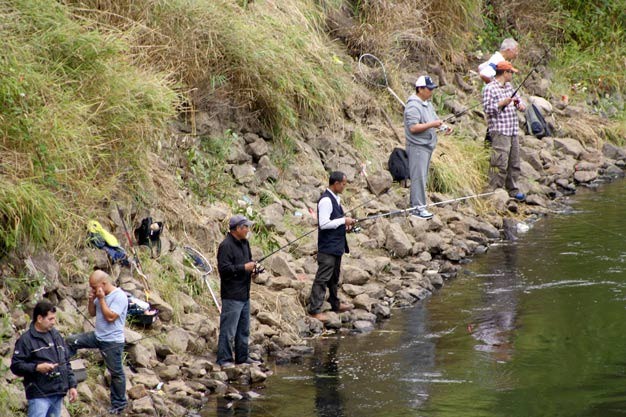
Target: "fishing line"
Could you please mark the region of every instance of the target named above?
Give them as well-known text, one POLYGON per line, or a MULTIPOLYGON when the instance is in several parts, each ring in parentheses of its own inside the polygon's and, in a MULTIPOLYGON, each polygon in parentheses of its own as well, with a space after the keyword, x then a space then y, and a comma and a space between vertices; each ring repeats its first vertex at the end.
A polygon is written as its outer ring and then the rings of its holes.
POLYGON ((417 210, 420 210, 427 207, 431 207, 453 203, 470 199, 482 197, 495 194, 495 190, 494 192, 489 192, 471 195, 457 198, 434 203, 431 203, 422 205, 418 205, 404 209, 392 211, 375 215, 369 216, 362 218, 356 219, 357 222, 362 222, 376 219, 386 217, 402 214, 408 214, 417 210))
MULTIPOLYGON (((307 236, 311 234, 319 228, 331 222, 330 221, 318 226, 317 226, 304 234, 288 242, 284 245, 273 251, 267 255, 255 262, 260 263, 265 260, 271 256, 288 247, 307 236)), ((345 212, 344 213, 344 217, 348 213, 352 212, 359 208, 364 206, 373 201, 379 198, 379 196, 375 196, 370 199, 359 205, 345 212)))

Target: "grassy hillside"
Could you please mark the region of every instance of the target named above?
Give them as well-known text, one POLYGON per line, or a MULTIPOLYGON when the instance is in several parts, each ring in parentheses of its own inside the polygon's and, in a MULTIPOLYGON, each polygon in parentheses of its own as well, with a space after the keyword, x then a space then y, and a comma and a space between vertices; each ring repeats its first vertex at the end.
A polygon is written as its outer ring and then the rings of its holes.
POLYGON ((164 124, 174 115, 176 95, 163 77, 153 70, 143 70, 128 59, 129 46, 118 31, 103 32, 72 15, 67 7, 55 2, 35 0, 3 1, 0 12, 2 44, 0 88, 1 111, 0 116, 0 162, 3 172, 0 181, 0 252, 48 243, 53 248, 78 229, 83 230, 83 220, 94 213, 104 199, 119 196, 138 198, 141 194, 137 192, 145 178, 146 152, 152 142, 163 133, 164 124))
MULTIPOLYGON (((400 87, 399 74, 424 69, 430 64, 440 64, 452 71, 470 63, 468 53, 477 49, 494 50, 502 36, 515 36, 529 52, 538 43, 552 43, 551 67, 555 74, 552 95, 569 94, 622 122, 614 138, 619 138, 624 118, 624 81, 623 59, 625 55, 624 0, 587 2, 571 0, 516 2, 423 2, 408 0, 370 2, 294 0, 271 2, 176 0, 166 2, 2 0, 3 38, 0 127, 1 145, 0 238, 3 252, 44 244, 57 249, 61 242, 73 242, 85 218, 96 213, 101 202, 115 198, 147 202, 151 197, 142 191, 147 178, 145 153, 164 135, 166 123, 179 112, 190 114, 197 108, 217 112, 232 111, 247 115, 251 123, 260 123, 283 144, 273 159, 289 164, 303 123, 337 123, 344 100, 363 87, 354 80, 355 68, 349 54, 376 53, 388 63, 392 85, 400 87)), ((465 187, 453 173, 440 171, 448 164, 440 164, 433 187, 445 191, 465 187)), ((220 159, 223 152, 212 155, 211 147, 200 157, 220 159)), ((483 171, 485 167, 476 162, 471 169, 483 171)))

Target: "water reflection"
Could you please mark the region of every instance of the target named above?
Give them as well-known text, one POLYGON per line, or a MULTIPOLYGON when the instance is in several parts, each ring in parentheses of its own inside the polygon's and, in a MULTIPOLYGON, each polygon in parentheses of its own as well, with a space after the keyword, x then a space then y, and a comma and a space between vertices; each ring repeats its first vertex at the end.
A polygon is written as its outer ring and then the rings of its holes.
POLYGON ((319 417, 344 417, 344 407, 341 393, 341 389, 339 369, 338 351, 340 344, 338 338, 332 338, 327 345, 320 345, 321 352, 313 359, 312 368, 314 373, 315 399, 315 409, 319 417))
POLYGON ((484 289, 481 305, 475 309, 474 322, 469 324, 467 329, 480 344, 475 345, 475 350, 491 353, 494 360, 501 362, 507 362, 511 360, 514 347, 512 342, 518 305, 518 288, 521 284, 517 264, 517 244, 503 246, 500 253, 501 273, 491 274, 488 280, 483 283, 484 289))
POLYGON ((228 400, 220 396, 220 397, 216 399, 216 417, 247 417, 252 416, 251 403, 250 401, 245 399, 237 401, 228 400))

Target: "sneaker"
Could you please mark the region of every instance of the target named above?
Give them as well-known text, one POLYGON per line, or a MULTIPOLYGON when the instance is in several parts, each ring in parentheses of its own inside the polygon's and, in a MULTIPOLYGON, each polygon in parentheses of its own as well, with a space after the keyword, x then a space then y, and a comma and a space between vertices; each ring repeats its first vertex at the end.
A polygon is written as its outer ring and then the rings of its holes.
POLYGON ((221 364, 219 364, 222 370, 223 369, 227 369, 232 368, 236 365, 232 362, 225 362, 221 364))
POLYGON ((516 200, 520 201, 524 201, 526 197, 524 193, 519 192, 513 196, 516 200))
POLYGON ((122 415, 126 407, 112 407, 108 409, 107 413, 110 415, 122 415))
POLYGON ((260 365, 261 363, 260 361, 254 360, 250 358, 248 358, 245 362, 237 363, 237 365, 243 365, 241 364, 252 365, 260 365))
POLYGON ((412 215, 417 217, 421 219, 429 219, 433 217, 433 214, 427 210, 425 209, 420 209, 418 210, 413 212, 412 215))

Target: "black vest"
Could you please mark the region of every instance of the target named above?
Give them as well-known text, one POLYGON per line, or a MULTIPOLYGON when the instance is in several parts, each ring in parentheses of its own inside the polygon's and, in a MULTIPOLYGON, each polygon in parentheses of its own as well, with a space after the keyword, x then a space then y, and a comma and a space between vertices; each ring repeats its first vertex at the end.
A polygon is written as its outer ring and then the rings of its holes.
MULTIPOLYGON (((341 256, 345 253, 349 253, 349 250, 346 237, 346 228, 345 224, 333 229, 321 229, 319 226, 319 220, 318 221, 318 252, 337 256, 341 256)), ((335 219, 344 217, 344 213, 343 210, 329 190, 326 190, 321 196, 318 202, 317 214, 319 219, 319 201, 327 196, 332 204, 332 211, 330 217, 331 221, 335 219)))

